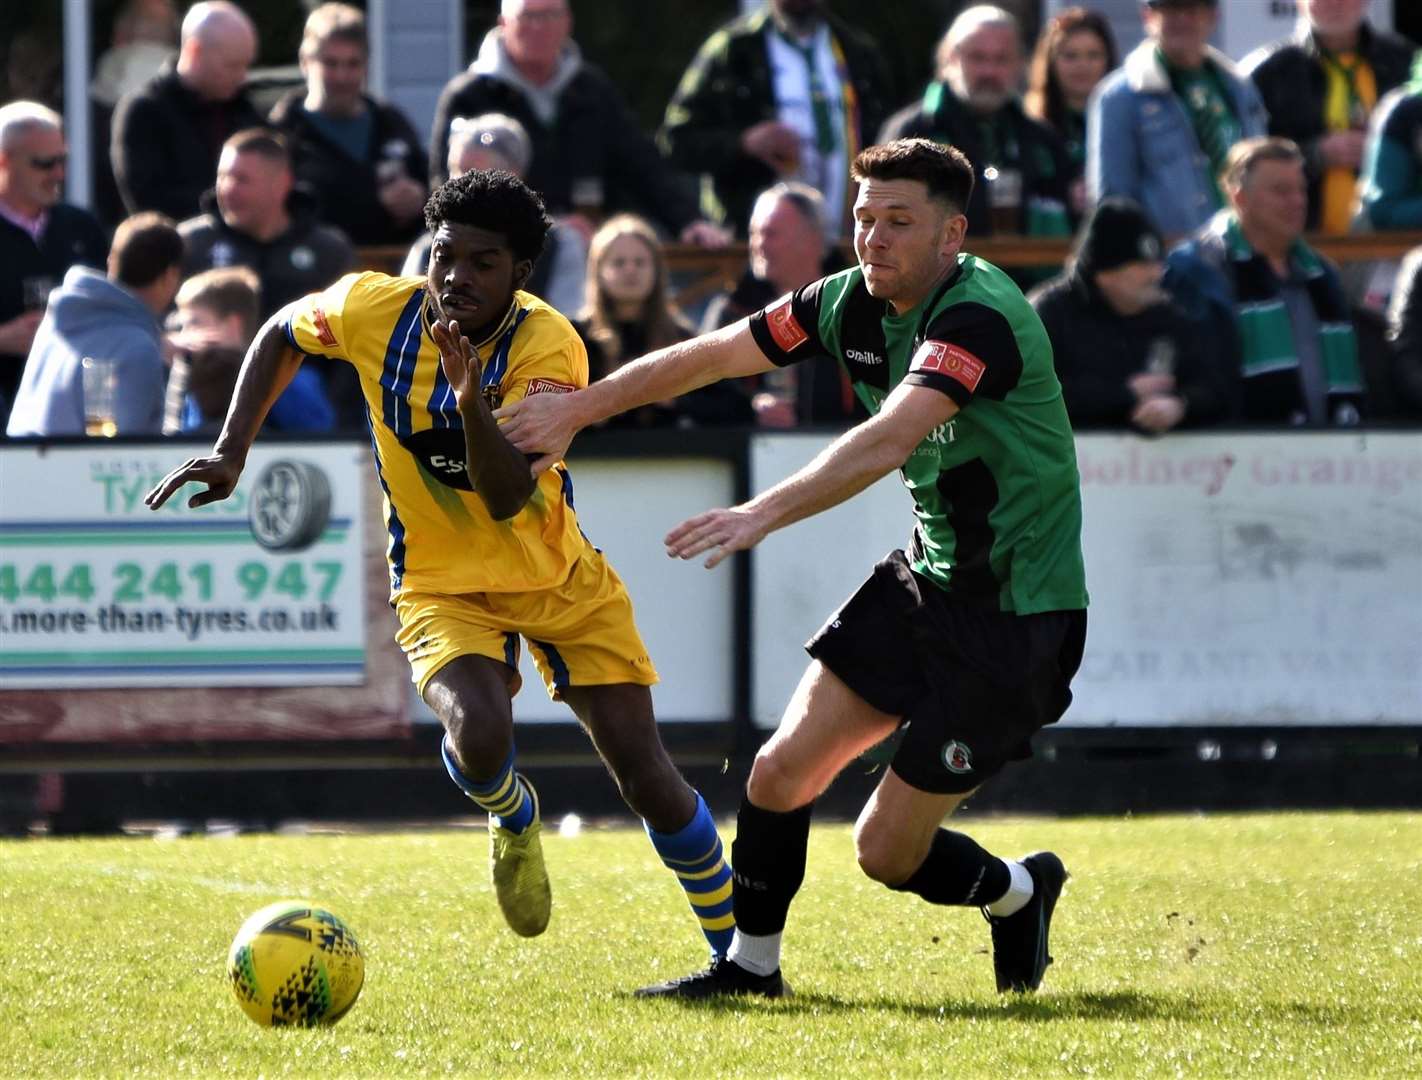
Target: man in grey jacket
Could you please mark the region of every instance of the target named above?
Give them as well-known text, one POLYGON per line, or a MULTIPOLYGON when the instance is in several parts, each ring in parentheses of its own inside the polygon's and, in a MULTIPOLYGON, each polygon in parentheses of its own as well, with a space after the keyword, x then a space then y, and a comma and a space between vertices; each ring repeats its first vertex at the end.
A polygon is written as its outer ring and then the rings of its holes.
POLYGON ((6 431, 9 437, 79 435, 86 433, 82 359, 86 356, 113 362, 117 370, 113 417, 117 434, 160 434, 166 376, 159 319, 170 306, 179 286, 183 243, 172 221, 161 215, 147 211, 127 219, 117 228, 105 275, 84 266, 71 267, 60 288, 53 292, 29 354, 6 431))
POLYGON ((1170 246, 1205 224, 1226 203, 1217 181, 1232 146, 1240 140, 1265 134, 1268 117, 1257 90, 1224 55, 1207 44, 1218 19, 1218 0, 1144 0, 1141 13, 1148 38, 1128 55, 1121 68, 1105 78, 1094 91, 1088 109, 1087 182, 1092 205, 1109 196, 1125 196, 1139 203, 1170 246))

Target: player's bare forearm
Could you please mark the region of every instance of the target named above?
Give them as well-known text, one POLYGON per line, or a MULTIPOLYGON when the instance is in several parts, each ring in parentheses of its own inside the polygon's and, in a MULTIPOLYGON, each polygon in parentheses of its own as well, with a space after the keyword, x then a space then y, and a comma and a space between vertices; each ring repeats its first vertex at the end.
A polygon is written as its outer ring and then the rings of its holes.
POLYGON ((290 345, 284 327, 289 313, 284 309, 275 314, 262 326, 249 348, 238 376, 229 408, 220 433, 214 445, 214 455, 244 461, 269 410, 298 371, 304 355, 290 345))
POLYGON ((756 374, 773 369, 752 338, 746 319, 732 326, 649 354, 583 390, 563 395, 541 394, 529 396, 495 411, 505 436, 520 452, 538 456, 532 466, 536 475, 561 459, 579 430, 635 407, 663 401, 722 379, 756 374))
POLYGON ((684 559, 711 552, 704 565, 713 569, 731 553, 751 549, 772 532, 843 502, 901 464, 911 450, 905 450, 902 437, 888 425, 873 420, 853 430, 825 449, 805 468, 748 502, 732 508, 710 510, 679 524, 664 538, 669 556, 684 559))
POLYGON ((758 516, 771 532, 819 513, 851 498, 903 464, 907 456, 894 439, 885 436, 884 426, 870 421, 839 437, 799 471, 749 501, 745 506, 758 516))
POLYGON ((614 372, 577 395, 582 410, 590 415, 586 423, 606 419, 629 409, 670 399, 724 379, 761 373, 774 369, 755 344, 746 321, 650 353, 614 372))
POLYGON ((669 556, 685 559, 710 551, 705 567, 714 568, 732 552, 748 550, 772 532, 846 501, 903 463, 933 432, 953 417, 958 408, 952 399, 934 389, 902 384, 891 393, 879 414, 838 438, 805 467, 748 502, 735 507, 712 510, 682 522, 668 533, 665 541, 669 556))
POLYGON ((521 510, 533 493, 537 482, 530 469, 528 459, 505 439, 481 394, 472 394, 459 405, 465 433, 467 473, 472 486, 494 519, 503 520, 512 517, 521 510))

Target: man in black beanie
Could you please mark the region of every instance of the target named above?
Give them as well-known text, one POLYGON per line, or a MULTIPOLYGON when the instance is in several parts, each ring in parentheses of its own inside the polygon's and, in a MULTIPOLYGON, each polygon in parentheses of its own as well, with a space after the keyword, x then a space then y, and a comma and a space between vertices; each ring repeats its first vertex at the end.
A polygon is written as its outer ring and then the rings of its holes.
POLYGON ((1162 240, 1137 204, 1120 196, 1105 199, 1084 224, 1065 272, 1035 289, 1029 296, 1049 335, 1067 409, 1074 427, 1131 427, 1156 435, 1184 424, 1200 426, 1229 414, 1230 380, 1212 361, 1216 354, 1203 330, 1190 322, 1159 285, 1164 268, 1162 240))

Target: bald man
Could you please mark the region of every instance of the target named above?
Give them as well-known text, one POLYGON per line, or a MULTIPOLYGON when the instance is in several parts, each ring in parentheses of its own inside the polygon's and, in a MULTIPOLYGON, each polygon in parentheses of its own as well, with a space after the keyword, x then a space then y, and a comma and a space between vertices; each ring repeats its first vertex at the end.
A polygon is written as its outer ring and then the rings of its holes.
POLYGON ((3 427, 51 289, 59 285, 69 268, 77 264, 103 268, 109 244, 100 225, 87 210, 62 202, 67 153, 62 117, 47 106, 34 101, 16 101, 0 106, 0 431, 3 427))
POLYGON ((111 157, 120 193, 129 213, 152 208, 180 221, 198 214, 200 196, 213 186, 223 142, 238 131, 263 124, 264 119, 245 94, 243 86, 257 50, 257 31, 245 12, 226 0, 195 3, 183 20, 178 58, 145 84, 120 100, 115 113, 111 157))

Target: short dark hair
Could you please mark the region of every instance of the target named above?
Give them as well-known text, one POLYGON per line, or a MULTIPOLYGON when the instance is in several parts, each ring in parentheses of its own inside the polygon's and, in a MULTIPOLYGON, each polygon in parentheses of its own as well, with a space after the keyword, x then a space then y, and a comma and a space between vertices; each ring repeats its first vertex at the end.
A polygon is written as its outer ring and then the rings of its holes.
POLYGON ((243 129, 229 137, 224 144, 224 149, 239 153, 255 154, 275 163, 282 165, 289 171, 292 167, 292 159, 289 145, 283 136, 269 129, 258 127, 243 129))
POLYGON ((852 176, 855 181, 873 180, 917 180, 925 183, 930 197, 950 204, 957 213, 965 213, 974 185, 973 168, 967 157, 955 147, 923 138, 902 138, 867 148, 859 153, 852 165, 852 176))
POLYGON ((125 219, 116 229, 110 252, 110 264, 117 282, 132 288, 141 288, 151 284, 172 267, 181 263, 184 250, 183 241, 173 221, 162 214, 150 211, 137 214, 125 219))
POLYGON ((539 195, 514 174, 501 170, 472 170, 447 181, 435 189, 425 206, 425 220, 432 233, 443 223, 468 225, 504 235, 516 259, 536 260, 542 252, 552 222, 539 195))

